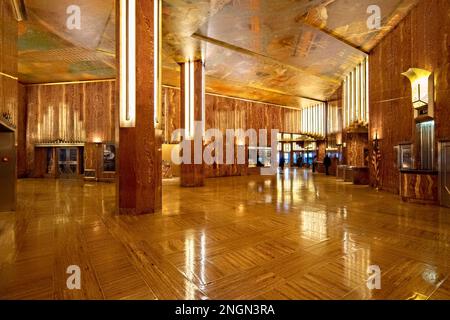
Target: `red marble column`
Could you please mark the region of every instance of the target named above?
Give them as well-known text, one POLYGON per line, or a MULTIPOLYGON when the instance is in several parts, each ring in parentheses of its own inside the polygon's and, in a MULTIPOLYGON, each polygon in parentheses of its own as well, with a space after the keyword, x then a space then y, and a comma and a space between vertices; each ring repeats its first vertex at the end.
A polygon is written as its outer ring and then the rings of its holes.
MULTIPOLYGON (((162 199, 162 141, 161 132, 155 128, 154 119, 155 109, 154 98, 154 76, 155 64, 160 63, 154 60, 154 4, 154 0, 141 0, 136 2, 136 105, 135 126, 127 128, 120 127, 118 131, 118 170, 117 193, 118 207, 121 214, 137 215, 156 212, 161 209, 162 199)), ((120 65, 120 45, 117 49, 118 55, 118 65, 120 65)), ((117 21, 120 21, 120 12, 118 12, 117 21)), ((117 82, 120 96, 120 81, 117 82)), ((119 110, 120 106, 115 109, 119 110)))
MULTIPOLYGON (((198 164, 194 164, 194 153, 195 149, 194 145, 194 141, 192 141, 191 148, 191 164, 182 164, 181 166, 180 183, 182 187, 200 187, 204 185, 205 175, 205 170, 204 163, 198 164)), ((204 121, 203 103, 204 99, 204 89, 202 85, 204 77, 204 69, 202 61, 193 61, 193 70, 194 100, 193 98, 194 118, 195 121, 204 121)), ((181 128, 184 129, 190 126, 186 122, 186 94, 188 94, 186 91, 185 80, 186 72, 184 63, 181 63, 181 70, 180 81, 181 95, 180 99, 181 109, 181 128)), ((202 144, 202 150, 204 149, 203 142, 202 144)))

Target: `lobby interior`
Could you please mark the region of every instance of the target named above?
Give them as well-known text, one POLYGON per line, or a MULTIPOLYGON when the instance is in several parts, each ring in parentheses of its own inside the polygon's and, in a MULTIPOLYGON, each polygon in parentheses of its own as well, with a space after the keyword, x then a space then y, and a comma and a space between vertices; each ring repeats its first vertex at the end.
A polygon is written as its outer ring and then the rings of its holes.
POLYGON ((450 300, 450 2, 445 0, 221 0, 4 0, 0 4, 0 300, 29 299, 306 300, 348 300, 373 299, 450 300), (200 135, 200 155, 209 154, 213 162, 178 163, 179 156, 197 152, 195 137, 200 135), (69 266, 79 266, 82 285, 74 290, 67 285, 69 266), (251 135, 237 135, 227 140, 227 130, 258 131, 255 145, 251 135), (381 286, 370 287, 373 270, 380 272, 381 286), (273 167, 272 175, 263 173, 273 167))

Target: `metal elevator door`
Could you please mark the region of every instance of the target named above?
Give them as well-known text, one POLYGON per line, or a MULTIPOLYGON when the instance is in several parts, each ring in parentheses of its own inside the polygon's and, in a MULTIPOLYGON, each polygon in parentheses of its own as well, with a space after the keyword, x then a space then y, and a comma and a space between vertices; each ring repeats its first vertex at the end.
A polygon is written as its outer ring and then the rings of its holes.
POLYGON ((440 166, 439 170, 440 178, 440 201, 442 206, 450 207, 450 142, 441 142, 439 150, 440 166))
POLYGON ((78 158, 78 148, 58 148, 58 176, 61 178, 72 179, 77 177, 79 173, 78 170, 79 159, 78 158))
POLYGON ((0 132, 0 212, 7 212, 15 210, 16 202, 16 160, 15 137, 14 132, 0 132))

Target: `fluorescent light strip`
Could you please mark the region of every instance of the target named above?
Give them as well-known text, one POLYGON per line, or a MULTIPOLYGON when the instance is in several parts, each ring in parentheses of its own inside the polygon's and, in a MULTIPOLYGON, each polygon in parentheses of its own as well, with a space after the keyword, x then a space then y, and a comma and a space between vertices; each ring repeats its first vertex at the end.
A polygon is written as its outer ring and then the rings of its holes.
POLYGON ((161 29, 161 0, 154 0, 154 121, 155 127, 159 126, 161 119, 161 94, 160 90, 161 72, 161 58, 160 51, 161 29))
POLYGON ((360 66, 359 64, 356 68, 355 79, 355 87, 356 85, 355 94, 355 107, 354 118, 355 120, 359 119, 360 115, 360 107, 361 109, 360 102, 361 85, 360 76, 360 66))
POLYGON ((190 83, 189 76, 189 62, 184 63, 184 86, 185 88, 184 93, 185 103, 184 101, 185 107, 185 133, 186 137, 190 137, 190 94, 189 81, 190 83))
POLYGON ((127 120, 131 122, 134 127, 134 121, 136 114, 135 115, 136 110, 135 105, 136 107, 136 23, 135 19, 136 9, 136 0, 128 0, 128 61, 128 109, 127 120))
POLYGON ((202 110, 202 136, 204 136, 206 131, 206 115, 205 98, 205 94, 206 90, 205 86, 206 86, 205 74, 205 70, 204 69, 205 67, 202 61, 202 65, 201 68, 203 69, 202 72, 202 89, 201 96, 202 102, 201 100, 202 110))
POLYGON ((195 135, 195 93, 194 72, 194 64, 193 62, 189 62, 189 75, 190 83, 189 81, 190 103, 190 130, 192 137, 195 135))
POLYGON ((369 111, 370 113, 369 106, 369 84, 370 86, 369 77, 369 57, 367 57, 365 61, 366 74, 365 75, 366 89, 365 87, 366 92, 365 103, 366 101, 365 111, 366 109, 366 114, 365 119, 366 123, 369 123, 369 111))
POLYGON ((120 82, 120 123, 121 127, 135 127, 136 111, 136 18, 136 0, 121 0, 120 3, 120 82))
POLYGON ((127 78, 126 73, 127 67, 127 17, 127 0, 121 0, 120 3, 120 125, 125 127, 127 118, 127 78))

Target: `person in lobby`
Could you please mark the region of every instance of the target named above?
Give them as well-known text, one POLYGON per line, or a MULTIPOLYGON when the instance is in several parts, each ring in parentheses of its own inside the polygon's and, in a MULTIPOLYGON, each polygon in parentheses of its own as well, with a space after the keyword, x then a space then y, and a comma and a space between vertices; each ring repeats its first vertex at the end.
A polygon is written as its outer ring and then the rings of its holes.
POLYGON ((328 154, 327 154, 324 159, 324 164, 325 170, 327 177, 329 174, 329 169, 332 163, 331 159, 328 154))
POLYGON ((279 164, 281 173, 283 173, 284 170, 285 160, 283 156, 282 157, 281 155, 279 164))
POLYGON ((302 168, 303 166, 303 162, 301 157, 299 157, 297 158, 297 162, 296 164, 298 168, 302 168))

